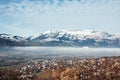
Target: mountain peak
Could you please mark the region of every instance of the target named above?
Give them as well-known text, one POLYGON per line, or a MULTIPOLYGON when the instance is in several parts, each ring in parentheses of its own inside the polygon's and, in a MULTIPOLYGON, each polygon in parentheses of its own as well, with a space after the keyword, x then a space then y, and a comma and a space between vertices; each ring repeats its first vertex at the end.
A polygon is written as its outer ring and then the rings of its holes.
POLYGON ((21 46, 22 45, 25 44, 23 45, 39 46, 87 46, 92 47, 90 46, 95 47, 120 47, 120 36, 118 35, 113 35, 106 32, 103 32, 91 30, 49 30, 45 32, 40 34, 41 35, 36 36, 32 36, 27 38, 24 38, 19 36, 15 36, 4 34, 0 34, 0 44, 6 43, 4 44, 9 44, 8 41, 9 39, 9 43, 11 40, 12 42, 10 45, 12 44, 16 45, 17 42, 19 42, 21 46), (15 42, 14 44, 13 42, 14 40, 15 42))

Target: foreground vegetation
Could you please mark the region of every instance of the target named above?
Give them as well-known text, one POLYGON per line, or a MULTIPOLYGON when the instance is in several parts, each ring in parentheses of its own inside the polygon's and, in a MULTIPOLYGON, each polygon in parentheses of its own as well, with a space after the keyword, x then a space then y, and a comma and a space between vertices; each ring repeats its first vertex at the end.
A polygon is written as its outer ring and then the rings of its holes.
POLYGON ((18 66, 8 67, 10 68, 4 68, 0 69, 0 80, 120 80, 120 56, 106 57, 95 58, 91 57, 87 58, 75 57, 57 57, 51 56, 53 57, 46 57, 35 60, 30 60, 27 62, 18 66))

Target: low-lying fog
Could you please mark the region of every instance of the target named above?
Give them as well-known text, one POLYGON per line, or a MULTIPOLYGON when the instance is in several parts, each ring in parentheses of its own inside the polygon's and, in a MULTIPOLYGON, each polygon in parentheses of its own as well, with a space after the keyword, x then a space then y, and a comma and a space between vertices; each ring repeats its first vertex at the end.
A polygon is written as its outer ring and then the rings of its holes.
POLYGON ((89 57, 95 57, 110 56, 120 56, 120 48, 90 48, 86 47, 82 48, 68 47, 3 47, 5 48, 0 48, 0 54, 19 54, 26 55, 30 55, 34 56, 35 55, 40 55, 38 56, 43 55, 52 55, 67 56, 74 56, 89 57))

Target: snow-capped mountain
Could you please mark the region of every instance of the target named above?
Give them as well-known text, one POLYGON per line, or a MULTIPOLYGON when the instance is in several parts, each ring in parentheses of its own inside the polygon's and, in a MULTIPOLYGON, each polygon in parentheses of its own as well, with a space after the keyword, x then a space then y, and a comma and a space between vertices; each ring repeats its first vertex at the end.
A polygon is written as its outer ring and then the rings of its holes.
POLYGON ((7 46, 5 45, 13 46, 22 45, 19 43, 26 41, 26 38, 18 36, 13 36, 9 34, 0 34, 0 45, 7 46))
POLYGON ((104 39, 111 38, 112 38, 112 35, 109 34, 105 32, 101 32, 89 30, 82 31, 84 30, 78 31, 66 31, 68 30, 54 31, 50 30, 42 34, 35 38, 33 39, 40 40, 49 39, 50 41, 50 37, 52 41, 52 39, 55 40, 61 40, 66 41, 66 38, 68 40, 77 40, 75 39, 81 40, 85 40, 89 38, 90 39, 95 39, 95 41, 100 41, 104 39), (65 39, 61 39, 61 38, 65 38, 65 39))
POLYGON ((18 36, 13 36, 9 34, 0 34, 0 38, 2 38, 8 40, 17 41, 21 41, 25 40, 25 38, 18 36))
MULTIPOLYGON (((55 30, 57 31, 51 30, 48 31, 44 32, 46 33, 41 33, 40 35, 36 36, 31 36, 27 38, 20 37, 16 36, 13 36, 8 38, 8 37, 7 35, 7 39, 11 39, 12 40, 21 42, 21 44, 23 44, 27 46, 27 45, 32 46, 30 45, 35 46, 77 46, 81 47, 85 46, 94 47, 120 47, 120 35, 108 34, 110 33, 97 31, 89 30, 57 30, 59 31, 55 30)), ((0 38, 2 37, 3 39, 3 35, 1 36, 0 34, 0 38)))

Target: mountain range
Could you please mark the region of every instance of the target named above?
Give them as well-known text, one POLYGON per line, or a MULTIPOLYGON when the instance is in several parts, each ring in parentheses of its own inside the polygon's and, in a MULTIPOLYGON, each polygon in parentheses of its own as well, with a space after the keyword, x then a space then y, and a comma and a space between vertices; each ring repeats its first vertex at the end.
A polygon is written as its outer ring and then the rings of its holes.
POLYGON ((14 36, 10 34, 0 34, 0 46, 61 46, 78 47, 86 47, 84 46, 91 47, 120 47, 120 35, 114 34, 110 34, 106 32, 103 32, 91 30, 49 30, 45 32, 40 34, 41 35, 33 36, 24 37, 18 36, 14 36))

